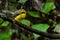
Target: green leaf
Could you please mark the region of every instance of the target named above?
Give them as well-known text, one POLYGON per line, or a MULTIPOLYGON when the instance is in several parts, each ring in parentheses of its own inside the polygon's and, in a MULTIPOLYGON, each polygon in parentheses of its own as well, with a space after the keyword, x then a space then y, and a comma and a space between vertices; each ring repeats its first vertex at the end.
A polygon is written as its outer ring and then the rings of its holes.
POLYGON ((1 27, 6 27, 10 24, 9 23, 8 21, 4 21, 1 25, 1 27))
POLYGON ((19 0, 18 3, 24 3, 28 0, 19 0))
POLYGON ((60 23, 58 24, 57 24, 54 30, 55 32, 60 33, 60 23))
POLYGON ((20 21, 22 22, 21 23, 25 25, 30 26, 31 22, 28 20, 24 19, 20 21))
POLYGON ((44 13, 47 14, 52 10, 56 8, 54 2, 47 2, 43 4, 42 8, 44 13))
POLYGON ((31 28, 37 29, 35 30, 39 30, 45 32, 46 32, 49 27, 49 25, 45 24, 35 24, 31 26, 33 27, 31 28))
POLYGON ((11 40, 11 34, 10 36, 9 32, 0 32, 0 40, 11 40))
POLYGON ((31 11, 27 13, 29 14, 29 15, 33 17, 39 18, 40 17, 39 12, 31 11))
POLYGON ((35 39, 36 39, 41 36, 37 34, 33 34, 35 39))

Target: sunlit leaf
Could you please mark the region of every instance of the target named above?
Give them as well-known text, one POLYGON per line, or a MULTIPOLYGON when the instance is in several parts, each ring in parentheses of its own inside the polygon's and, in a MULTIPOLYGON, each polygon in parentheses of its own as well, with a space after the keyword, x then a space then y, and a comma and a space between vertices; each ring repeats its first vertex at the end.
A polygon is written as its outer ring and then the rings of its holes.
POLYGON ((48 2, 44 3, 42 8, 44 13, 47 14, 52 10, 56 8, 54 2, 48 2))
MULTIPOLYGON (((31 28, 37 29, 35 30, 39 30, 45 32, 46 32, 49 27, 49 25, 45 24, 35 24, 31 26, 33 27, 31 28)), ((37 38, 41 36, 37 34, 33 34, 35 38, 37 38)))
POLYGON ((24 19, 20 21, 22 22, 21 23, 25 25, 30 26, 31 22, 28 20, 24 19))
POLYGON ((28 0, 19 0, 18 3, 24 3, 28 0))
POLYGON ((2 27, 6 27, 10 24, 9 23, 8 21, 4 21, 1 25, 2 27))
POLYGON ((41 36, 37 34, 33 34, 35 39, 39 37, 41 36))
POLYGON ((49 27, 49 25, 45 24, 35 24, 31 26, 33 27, 31 28, 37 29, 35 30, 39 30, 45 32, 46 32, 49 27))
POLYGON ((39 18, 40 17, 39 12, 33 11, 28 12, 29 15, 33 17, 39 18))
POLYGON ((60 23, 58 24, 57 24, 54 30, 56 32, 60 33, 60 23))

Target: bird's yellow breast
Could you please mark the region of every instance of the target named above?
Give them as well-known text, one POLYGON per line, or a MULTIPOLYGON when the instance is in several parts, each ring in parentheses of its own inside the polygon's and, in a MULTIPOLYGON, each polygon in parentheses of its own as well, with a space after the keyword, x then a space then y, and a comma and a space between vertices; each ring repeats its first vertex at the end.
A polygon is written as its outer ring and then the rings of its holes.
POLYGON ((24 9, 20 9, 20 14, 13 19, 17 21, 18 21, 18 22, 26 17, 26 11, 24 9))

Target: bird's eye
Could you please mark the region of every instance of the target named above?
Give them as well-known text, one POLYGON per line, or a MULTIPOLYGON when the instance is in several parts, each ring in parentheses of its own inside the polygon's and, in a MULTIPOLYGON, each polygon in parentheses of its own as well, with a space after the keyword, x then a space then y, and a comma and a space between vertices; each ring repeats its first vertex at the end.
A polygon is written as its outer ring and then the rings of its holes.
POLYGON ((26 13, 24 12, 20 13, 22 14, 26 13))

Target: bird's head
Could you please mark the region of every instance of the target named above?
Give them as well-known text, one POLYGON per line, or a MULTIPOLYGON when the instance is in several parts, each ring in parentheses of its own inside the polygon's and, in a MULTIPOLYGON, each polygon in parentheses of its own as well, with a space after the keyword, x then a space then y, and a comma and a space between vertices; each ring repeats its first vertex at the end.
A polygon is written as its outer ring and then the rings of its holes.
POLYGON ((20 9, 20 14, 21 18, 25 18, 26 16, 26 11, 24 9, 20 9))

